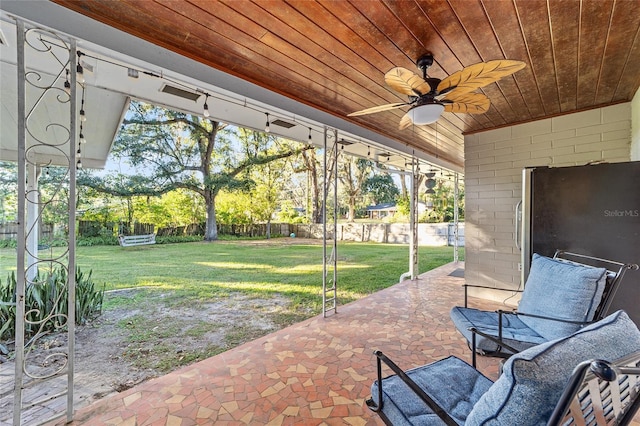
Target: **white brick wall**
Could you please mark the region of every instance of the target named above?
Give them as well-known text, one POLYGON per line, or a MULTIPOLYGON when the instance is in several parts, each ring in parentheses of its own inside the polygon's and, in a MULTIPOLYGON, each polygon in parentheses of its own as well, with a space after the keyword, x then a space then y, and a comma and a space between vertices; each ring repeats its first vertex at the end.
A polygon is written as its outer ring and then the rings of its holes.
MULTIPOLYGON (((465 279, 468 284, 514 289, 519 286, 520 276, 518 269, 521 254, 515 245, 515 205, 521 198, 522 169, 526 167, 543 166, 554 167, 580 165, 598 161, 617 162, 630 161, 631 149, 631 118, 632 102, 581 112, 465 136, 465 256, 466 262, 465 279)), ((475 295, 501 301, 509 297, 510 293, 491 291, 474 291, 475 295)), ((640 98, 637 107, 640 111, 640 98)))

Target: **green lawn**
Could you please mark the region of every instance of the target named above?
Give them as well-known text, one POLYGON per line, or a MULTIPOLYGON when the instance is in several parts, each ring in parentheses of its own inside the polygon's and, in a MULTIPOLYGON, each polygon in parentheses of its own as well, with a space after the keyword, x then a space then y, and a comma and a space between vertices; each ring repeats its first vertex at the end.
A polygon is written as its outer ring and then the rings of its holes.
MULTIPOLYGON (((235 292, 243 293, 253 297, 267 297, 273 293, 288 298, 295 310, 320 312, 322 279, 322 245, 280 245, 275 238, 271 244, 260 244, 253 241, 170 244, 124 248, 117 246, 77 247, 77 263, 84 272, 92 271, 94 281, 108 290, 146 286, 149 292, 175 293, 169 304, 176 305, 203 302, 235 292)), ((346 303, 397 283, 399 276, 408 270, 408 246, 402 245, 345 242, 338 245, 338 286, 340 303, 346 303)), ((423 272, 451 261, 453 257, 453 247, 420 247, 419 271, 423 272)), ((0 279, 4 280, 8 271, 15 270, 15 249, 0 249, 0 279)), ((137 303, 116 298, 110 303, 137 303)))
MULTIPOLYGON (((165 372, 211 356, 322 312, 322 246, 317 244, 293 244, 289 239, 274 239, 270 241, 244 241, 205 243, 185 243, 122 248, 118 246, 77 247, 77 261, 84 274, 91 270, 94 282, 108 290, 133 288, 137 291, 110 293, 102 306, 115 318, 94 324, 93 333, 105 333, 110 336, 120 336, 122 349, 116 352, 124 361, 139 368, 165 372), (239 309, 259 322, 243 320, 210 320, 208 315, 198 316, 200 312, 209 312, 218 305, 231 309, 239 309), (217 332, 225 334, 222 342, 208 339, 217 332), (274 301, 278 307, 264 309, 265 300, 274 301), (169 312, 190 312, 184 317, 171 316, 169 312), (238 298, 246 301, 236 305, 238 298)), ((407 245, 364 243, 340 243, 338 247, 338 290, 339 304, 347 303, 397 283, 400 275, 408 270, 409 252, 407 245)), ((449 247, 420 247, 419 271, 423 272, 451 261, 453 257, 453 249, 449 247)), ((16 249, 0 249, 0 280, 16 268, 16 249)), ((60 256, 62 249, 54 249, 53 254, 60 256)))

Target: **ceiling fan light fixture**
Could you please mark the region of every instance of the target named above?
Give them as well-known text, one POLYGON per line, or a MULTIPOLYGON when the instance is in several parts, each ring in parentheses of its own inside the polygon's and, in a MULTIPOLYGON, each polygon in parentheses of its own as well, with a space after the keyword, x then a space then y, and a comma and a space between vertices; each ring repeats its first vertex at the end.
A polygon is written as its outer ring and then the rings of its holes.
POLYGON ((444 105, 437 103, 427 104, 417 106, 408 111, 408 114, 412 121, 416 125, 423 125, 430 124, 435 122, 439 119, 441 115, 444 110, 444 105))

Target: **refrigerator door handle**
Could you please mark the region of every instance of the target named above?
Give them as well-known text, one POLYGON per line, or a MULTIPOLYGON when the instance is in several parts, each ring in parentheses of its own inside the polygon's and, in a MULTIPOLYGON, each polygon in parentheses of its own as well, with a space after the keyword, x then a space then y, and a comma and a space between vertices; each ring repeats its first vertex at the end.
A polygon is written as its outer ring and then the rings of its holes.
POLYGON ((522 199, 515 205, 515 230, 514 234, 515 244, 518 250, 522 250, 521 241, 521 233, 522 211, 522 199))

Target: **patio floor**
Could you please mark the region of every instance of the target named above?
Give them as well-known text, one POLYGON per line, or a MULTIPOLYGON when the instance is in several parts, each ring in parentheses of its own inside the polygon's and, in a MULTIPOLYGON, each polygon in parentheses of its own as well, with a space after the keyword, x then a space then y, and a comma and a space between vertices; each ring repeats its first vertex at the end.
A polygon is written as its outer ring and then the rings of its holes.
MULTIPOLYGON (((453 354, 470 361, 470 351, 449 320, 449 311, 452 306, 463 303, 462 279, 459 272, 465 265, 452 263, 421 275, 417 281, 405 281, 363 299, 338 308, 338 313, 327 318, 315 317, 213 357, 141 384, 117 395, 105 398, 77 411, 73 425, 194 425, 198 424, 313 425, 373 425, 382 424, 379 418, 365 407, 364 401, 369 395, 369 388, 376 375, 374 349, 382 350, 404 368, 415 367, 453 354)), ((498 360, 479 357, 479 367, 491 380, 497 377, 498 360)), ((472 306, 494 309, 497 304, 473 298, 472 306)), ((60 420, 51 424, 62 425, 64 421, 60 420)))
MULTIPOLYGON (((315 317, 213 357, 152 380, 78 410, 73 424, 110 425, 192 425, 200 424, 321 425, 350 425, 383 424, 378 418, 366 408, 364 401, 369 395, 369 388, 376 375, 374 349, 382 350, 404 368, 421 365, 453 354, 470 361, 470 351, 449 320, 449 311, 452 306, 463 302, 462 279, 458 271, 465 265, 452 263, 421 275, 417 281, 405 281, 363 299, 338 308, 338 313, 327 318, 315 317)), ((480 369, 495 380, 498 360, 479 358, 480 369)), ((490 303, 475 298, 474 306, 494 307, 490 303)), ((52 424, 61 425, 64 421, 60 420, 52 424)))

